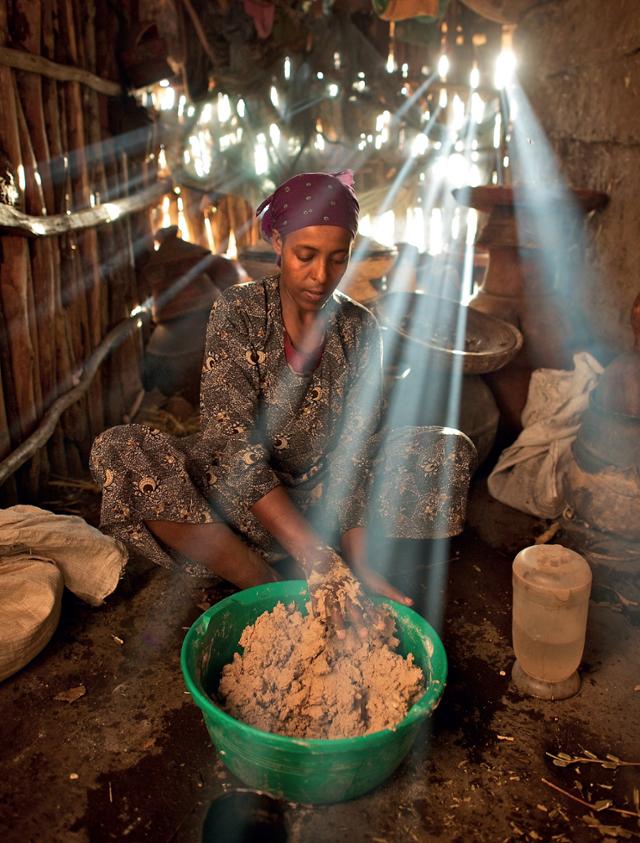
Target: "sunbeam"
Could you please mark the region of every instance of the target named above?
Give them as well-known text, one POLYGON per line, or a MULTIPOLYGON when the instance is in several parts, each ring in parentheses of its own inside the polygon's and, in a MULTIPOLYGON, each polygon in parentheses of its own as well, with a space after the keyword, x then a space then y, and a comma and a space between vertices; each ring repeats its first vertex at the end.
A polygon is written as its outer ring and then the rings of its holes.
POLYGON ((584 210, 559 169, 554 152, 539 123, 519 82, 512 64, 511 73, 502 90, 505 116, 512 117, 509 126, 509 153, 513 175, 513 198, 520 242, 526 248, 535 268, 535 277, 531 275, 525 279, 530 295, 539 296, 540 308, 545 305, 557 314, 553 348, 530 347, 533 361, 540 365, 571 366, 571 356, 577 345, 585 340, 583 321, 575 304, 585 283, 591 286, 587 278, 590 268, 583 258, 587 253, 583 222, 584 210))

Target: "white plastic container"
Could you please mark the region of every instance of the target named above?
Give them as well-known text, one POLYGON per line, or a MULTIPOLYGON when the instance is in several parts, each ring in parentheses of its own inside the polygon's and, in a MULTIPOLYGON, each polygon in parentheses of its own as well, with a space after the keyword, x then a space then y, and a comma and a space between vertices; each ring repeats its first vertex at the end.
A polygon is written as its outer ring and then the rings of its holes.
POLYGON ((512 675, 513 681, 524 692, 547 699, 561 699, 574 695, 580 688, 580 679, 577 670, 581 661, 584 648, 592 576, 590 567, 584 558, 575 552, 560 545, 538 545, 526 548, 516 555, 513 565, 513 645, 516 657, 512 675))

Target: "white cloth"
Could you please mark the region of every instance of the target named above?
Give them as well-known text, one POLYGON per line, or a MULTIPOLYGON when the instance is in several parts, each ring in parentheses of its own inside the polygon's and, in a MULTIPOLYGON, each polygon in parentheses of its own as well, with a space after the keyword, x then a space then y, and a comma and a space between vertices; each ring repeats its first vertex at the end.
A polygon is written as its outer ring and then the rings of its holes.
POLYGON ((17 505, 0 511, 0 681, 23 667, 48 643, 58 623, 63 589, 65 585, 79 597, 94 606, 100 605, 108 595, 115 590, 127 560, 126 551, 120 543, 89 525, 80 517, 55 514, 33 506, 17 505))
POLYGON ((594 389, 603 370, 598 361, 585 351, 574 355, 574 367, 573 371, 546 369, 539 369, 532 373, 527 400, 522 416, 523 430, 514 443, 503 451, 488 480, 488 488, 494 498, 512 507, 542 518, 556 518, 561 514, 564 503, 560 478, 562 456, 566 454, 578 432, 582 415, 587 406, 590 392, 594 389))

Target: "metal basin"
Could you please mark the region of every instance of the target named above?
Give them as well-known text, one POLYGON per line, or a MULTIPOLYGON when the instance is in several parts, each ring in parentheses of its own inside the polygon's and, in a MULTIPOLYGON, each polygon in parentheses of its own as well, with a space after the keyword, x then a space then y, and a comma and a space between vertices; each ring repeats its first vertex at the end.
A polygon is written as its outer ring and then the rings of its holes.
POLYGON ((383 326, 429 353, 429 360, 435 364, 448 366, 461 365, 463 374, 483 374, 500 369, 509 363, 521 349, 523 340, 522 335, 514 325, 453 301, 419 292, 392 292, 383 296, 376 302, 375 311, 383 326))

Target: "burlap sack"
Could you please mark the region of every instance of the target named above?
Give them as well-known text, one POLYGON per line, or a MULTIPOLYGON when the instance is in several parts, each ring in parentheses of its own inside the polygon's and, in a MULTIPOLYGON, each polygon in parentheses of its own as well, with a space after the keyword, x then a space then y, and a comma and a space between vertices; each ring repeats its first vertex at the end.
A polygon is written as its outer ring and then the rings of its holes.
POLYGON ((0 511, 0 681, 24 666, 48 643, 59 621, 62 591, 65 586, 91 605, 98 606, 115 589, 126 563, 126 551, 120 543, 89 525, 80 517, 59 515, 29 505, 18 505, 0 511))
POLYGON ((562 483, 562 466, 580 427, 582 416, 588 405, 590 393, 597 385, 603 367, 588 352, 580 352, 573 356, 574 370, 537 369, 532 373, 527 401, 522 413, 523 430, 513 444, 504 450, 488 479, 488 489, 493 497, 509 506, 538 517, 553 519, 560 517, 565 505, 562 483))
POLYGON ((59 570, 50 562, 24 556, 17 556, 8 560, 0 559, 0 681, 11 675, 31 661, 48 643, 56 628, 60 617, 61 600, 64 587, 63 577, 59 570))

